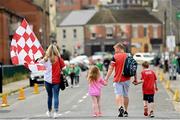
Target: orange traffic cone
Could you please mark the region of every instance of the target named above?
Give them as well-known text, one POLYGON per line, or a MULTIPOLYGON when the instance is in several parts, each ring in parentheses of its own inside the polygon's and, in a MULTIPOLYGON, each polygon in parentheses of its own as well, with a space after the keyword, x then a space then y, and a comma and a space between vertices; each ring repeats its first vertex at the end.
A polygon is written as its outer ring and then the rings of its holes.
POLYGON ((7 94, 3 94, 2 98, 2 102, 1 107, 5 107, 9 106, 7 102, 7 94))
POLYGON ((180 100, 179 90, 177 89, 176 88, 175 93, 173 97, 173 101, 174 100, 177 102, 179 102, 180 100))
POLYGON ((168 79, 166 82, 166 89, 170 89, 170 81, 168 79))
POLYGON ((38 84, 34 84, 34 92, 32 93, 36 94, 39 94, 39 91, 38 84))
POLYGON ((24 100, 25 98, 24 89, 22 88, 20 89, 19 90, 19 95, 18 100, 24 100))

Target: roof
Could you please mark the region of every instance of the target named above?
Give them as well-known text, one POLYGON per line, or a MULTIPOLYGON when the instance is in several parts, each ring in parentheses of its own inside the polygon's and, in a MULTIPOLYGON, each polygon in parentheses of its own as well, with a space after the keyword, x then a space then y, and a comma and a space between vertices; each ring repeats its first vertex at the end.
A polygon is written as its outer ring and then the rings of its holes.
POLYGON ((77 11, 73 11, 61 22, 60 26, 70 26, 83 25, 87 24, 88 21, 93 17, 96 12, 96 10, 79 10, 77 11))
POLYGON ((117 10, 103 9, 105 10, 101 10, 94 15, 88 23, 89 24, 98 24, 115 23, 162 23, 159 20, 152 15, 150 14, 149 13, 147 10, 143 9, 125 9, 117 10))

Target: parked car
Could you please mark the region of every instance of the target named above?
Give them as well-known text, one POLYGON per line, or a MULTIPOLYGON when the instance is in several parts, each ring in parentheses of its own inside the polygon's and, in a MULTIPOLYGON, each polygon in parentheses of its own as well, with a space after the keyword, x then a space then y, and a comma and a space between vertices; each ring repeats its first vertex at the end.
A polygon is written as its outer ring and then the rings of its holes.
POLYGON ((149 53, 137 53, 135 54, 134 54, 133 58, 138 62, 136 63, 141 64, 145 61, 150 62, 148 63, 152 64, 154 59, 153 55, 152 55, 149 53))
POLYGON ((92 60, 96 62, 99 58, 102 62, 105 58, 108 59, 106 58, 111 59, 112 58, 112 54, 107 52, 95 52, 93 56, 92 54, 92 60))
POLYGON ((30 87, 34 86, 34 82, 35 83, 41 84, 44 83, 44 72, 46 71, 37 71, 35 72, 31 72, 29 78, 30 87))
POLYGON ((89 60, 87 56, 85 55, 82 55, 78 56, 70 60, 70 64, 75 64, 80 66, 78 67, 80 67, 82 71, 86 71, 89 67, 89 60))

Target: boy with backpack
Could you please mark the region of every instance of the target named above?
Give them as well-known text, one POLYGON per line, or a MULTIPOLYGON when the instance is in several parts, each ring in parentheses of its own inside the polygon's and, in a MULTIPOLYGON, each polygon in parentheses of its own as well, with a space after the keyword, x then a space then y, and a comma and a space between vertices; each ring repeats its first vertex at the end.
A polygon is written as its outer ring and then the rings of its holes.
POLYGON ((154 97, 155 91, 157 91, 158 90, 156 81, 157 79, 155 74, 154 71, 150 70, 149 68, 149 64, 147 61, 142 64, 143 68, 143 71, 141 73, 141 81, 138 81, 132 82, 136 85, 143 83, 142 84, 143 97, 144 103, 144 116, 154 117, 154 97))
POLYGON ((113 83, 114 88, 114 92, 116 95, 116 101, 118 109, 118 117, 128 117, 128 107, 129 101, 128 92, 130 84, 130 75, 123 75, 128 71, 129 71, 128 74, 131 73, 132 75, 132 76, 136 74, 137 64, 135 61, 136 65, 130 64, 132 63, 128 56, 125 52, 124 50, 125 48, 123 44, 119 43, 118 43, 114 46, 115 54, 112 59, 108 69, 107 75, 106 75, 105 79, 108 83, 108 80, 114 69, 115 69, 115 73, 113 83), (132 68, 128 66, 130 66, 135 67, 131 69, 128 68, 132 68), (134 70, 134 72, 131 71, 134 70), (128 67, 126 68, 127 65, 128 67), (124 69, 125 66, 125 70, 124 69), (129 62, 129 65, 128 64, 129 62))

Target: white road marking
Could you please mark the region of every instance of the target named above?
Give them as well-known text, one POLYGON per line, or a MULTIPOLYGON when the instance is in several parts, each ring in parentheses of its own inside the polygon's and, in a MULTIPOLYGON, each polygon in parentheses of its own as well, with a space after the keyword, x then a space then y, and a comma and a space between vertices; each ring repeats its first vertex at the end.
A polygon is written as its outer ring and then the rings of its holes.
POLYGON ((72 111, 66 111, 65 114, 67 114, 71 112, 72 111))
POLYGON ((84 99, 87 98, 86 94, 85 96, 81 97, 84 99))
POLYGON ((84 101, 81 99, 77 102, 80 103, 84 101))
POLYGON ((73 105, 72 108, 73 109, 77 107, 77 105, 73 105))

